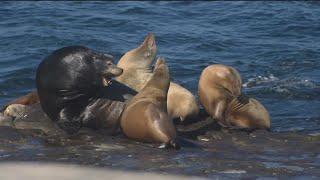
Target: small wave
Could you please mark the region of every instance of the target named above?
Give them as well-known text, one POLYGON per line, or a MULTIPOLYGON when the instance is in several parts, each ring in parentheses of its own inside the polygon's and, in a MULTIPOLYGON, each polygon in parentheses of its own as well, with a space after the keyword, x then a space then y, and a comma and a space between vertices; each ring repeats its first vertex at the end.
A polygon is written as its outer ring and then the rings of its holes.
POLYGON ((280 79, 276 77, 272 74, 268 75, 270 76, 258 76, 251 78, 248 79, 247 82, 245 82, 242 86, 246 88, 249 87, 251 87, 258 86, 258 85, 267 83, 277 81, 280 79))
POLYGON ((299 99, 308 100, 312 100, 319 99, 320 89, 320 85, 316 82, 312 80, 306 79, 302 79, 297 77, 293 77, 284 79, 281 79, 271 74, 268 76, 257 76, 249 79, 242 85, 248 93, 260 96, 271 98, 299 99))
POLYGON ((142 15, 153 14, 154 12, 147 9, 143 7, 133 7, 129 8, 120 13, 120 14, 131 15, 142 15))

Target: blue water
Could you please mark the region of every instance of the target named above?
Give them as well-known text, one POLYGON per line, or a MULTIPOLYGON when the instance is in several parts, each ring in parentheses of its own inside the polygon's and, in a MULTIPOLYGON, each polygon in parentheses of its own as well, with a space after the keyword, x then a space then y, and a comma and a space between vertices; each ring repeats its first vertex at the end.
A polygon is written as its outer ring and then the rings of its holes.
POLYGON ((203 68, 210 64, 220 63, 232 66, 239 70, 243 79, 244 92, 249 95, 255 97, 265 105, 271 114, 273 131, 302 131, 310 133, 320 132, 320 3, 313 2, 164 2, 17 2, 0 2, 0 104, 18 96, 26 93, 35 88, 35 71, 37 66, 44 57, 57 48, 70 45, 83 45, 115 56, 117 60, 127 51, 137 46, 148 32, 155 32, 158 48, 158 55, 166 57, 173 79, 196 94, 199 76, 203 68))

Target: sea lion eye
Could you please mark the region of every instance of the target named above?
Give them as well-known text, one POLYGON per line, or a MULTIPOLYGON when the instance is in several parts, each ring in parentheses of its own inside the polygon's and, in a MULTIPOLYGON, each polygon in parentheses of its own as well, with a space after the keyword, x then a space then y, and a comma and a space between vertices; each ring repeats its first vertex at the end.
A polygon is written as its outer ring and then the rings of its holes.
POLYGON ((107 65, 110 66, 114 64, 110 61, 107 61, 107 65))

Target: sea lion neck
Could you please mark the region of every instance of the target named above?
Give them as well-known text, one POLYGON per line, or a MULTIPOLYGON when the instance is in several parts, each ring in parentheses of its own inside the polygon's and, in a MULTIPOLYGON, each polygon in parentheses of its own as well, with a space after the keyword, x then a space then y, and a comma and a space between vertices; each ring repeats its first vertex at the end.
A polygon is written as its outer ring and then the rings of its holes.
POLYGON ((154 73, 151 78, 147 83, 143 89, 142 90, 146 89, 150 87, 158 89, 166 93, 167 93, 169 88, 170 82, 170 77, 168 67, 164 64, 162 65, 158 65, 160 66, 155 68, 154 73))

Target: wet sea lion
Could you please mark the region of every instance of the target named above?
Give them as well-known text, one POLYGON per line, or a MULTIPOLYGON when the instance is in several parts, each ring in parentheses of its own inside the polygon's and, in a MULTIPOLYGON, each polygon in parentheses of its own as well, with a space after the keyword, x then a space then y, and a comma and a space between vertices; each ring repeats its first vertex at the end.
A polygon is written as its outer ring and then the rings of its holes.
MULTIPOLYGON (((106 87, 105 86, 103 95, 98 99, 87 106, 85 111, 93 117, 88 120, 88 115, 87 120, 83 123, 83 127, 87 127, 93 129, 98 129, 103 130, 112 134, 119 132, 119 128, 120 116, 124 108, 125 103, 133 97, 137 92, 128 87, 116 81, 111 81, 113 82, 106 87)), ((65 134, 46 114, 42 109, 40 103, 36 103, 31 105, 15 104, 11 104, 5 108, 5 109, 0 115, 0 126, 9 126, 18 129, 33 129, 42 130, 45 134, 50 135, 60 135, 60 136, 65 134)))
POLYGON ((171 82, 170 83, 168 94, 168 99, 167 104, 168 114, 172 119, 179 118, 181 122, 185 120, 185 119, 194 118, 199 114, 199 107, 197 102, 196 99, 192 93, 183 87, 178 84, 171 82))
POLYGON ((163 143, 168 147, 178 148, 178 144, 176 142, 176 131, 172 121, 169 117, 167 113, 167 109, 166 105, 168 88, 169 88, 170 78, 168 67, 165 63, 164 59, 158 58, 153 74, 151 78, 140 92, 130 100, 126 106, 121 118, 121 128, 124 133, 127 137, 142 141, 150 142, 163 143))
POLYGON ((85 124, 94 124, 100 126, 96 121, 105 121, 102 123, 112 130, 115 130, 118 125, 119 119, 125 104, 125 99, 116 99, 110 102, 106 88, 108 89, 112 77, 119 76, 123 70, 112 63, 113 59, 110 55, 103 54, 82 46, 70 46, 56 50, 42 61, 38 67, 36 74, 36 81, 37 89, 42 109, 48 115, 51 120, 56 121, 60 128, 71 134, 75 133, 85 124))
POLYGON ((204 107, 207 113, 221 125, 221 126, 230 128, 243 129, 270 129, 270 118, 267 110, 256 100, 252 98, 249 98, 241 93, 241 86, 242 84, 241 77, 237 70, 231 67, 219 64, 211 65, 205 68, 202 72, 200 77, 198 89, 199 97, 201 103, 204 107))
POLYGON ((211 65, 205 68, 201 73, 198 88, 199 99, 204 108, 208 114, 220 124, 223 126, 227 126, 228 123, 225 120, 225 112, 228 105, 234 97, 238 97, 241 93, 241 87, 242 83, 240 75, 234 68, 219 64, 211 65))
MULTIPOLYGON (((150 33, 146 36, 144 41, 139 47, 129 51, 122 56, 117 65, 124 70, 123 74, 122 74, 115 79, 138 91, 142 89, 151 77, 152 75, 151 65, 153 64, 156 54, 157 49, 154 34, 150 33)), ((167 107, 170 118, 180 118, 182 121, 187 118, 196 117, 199 111, 199 107, 197 103, 195 98, 191 92, 179 85, 171 81, 169 89, 168 96, 167 107)))
POLYGON ((250 98, 244 95, 241 95, 236 98, 233 99, 228 106, 225 113, 226 121, 229 125, 231 127, 233 127, 237 129, 249 129, 247 130, 256 129, 265 129, 269 130, 270 128, 270 117, 268 112, 266 109, 260 102, 253 98, 250 98))
POLYGON ((123 73, 115 79, 122 83, 123 83, 137 91, 141 90, 149 79, 150 79, 152 75, 152 71, 151 67, 154 62, 154 60, 156 56, 157 49, 154 35, 150 32, 146 37, 143 43, 138 47, 127 52, 122 56, 117 64, 118 67, 123 69, 123 73))
POLYGON ((16 104, 27 105, 31 105, 39 102, 39 99, 38 94, 36 90, 33 91, 25 95, 11 101, 4 105, 1 109, 1 111, 4 111, 9 105, 16 104))
MULTIPOLYGON (((4 117, 11 117, 12 119, 8 121, 7 122, 8 125, 16 129, 35 129, 42 130, 45 134, 50 135, 54 135, 56 134, 63 135, 66 133, 58 127, 43 111, 41 107, 40 103, 36 103, 31 105, 13 104, 9 105, 4 112, 4 117)), ((0 125, 3 126, 3 124, 0 125)))

